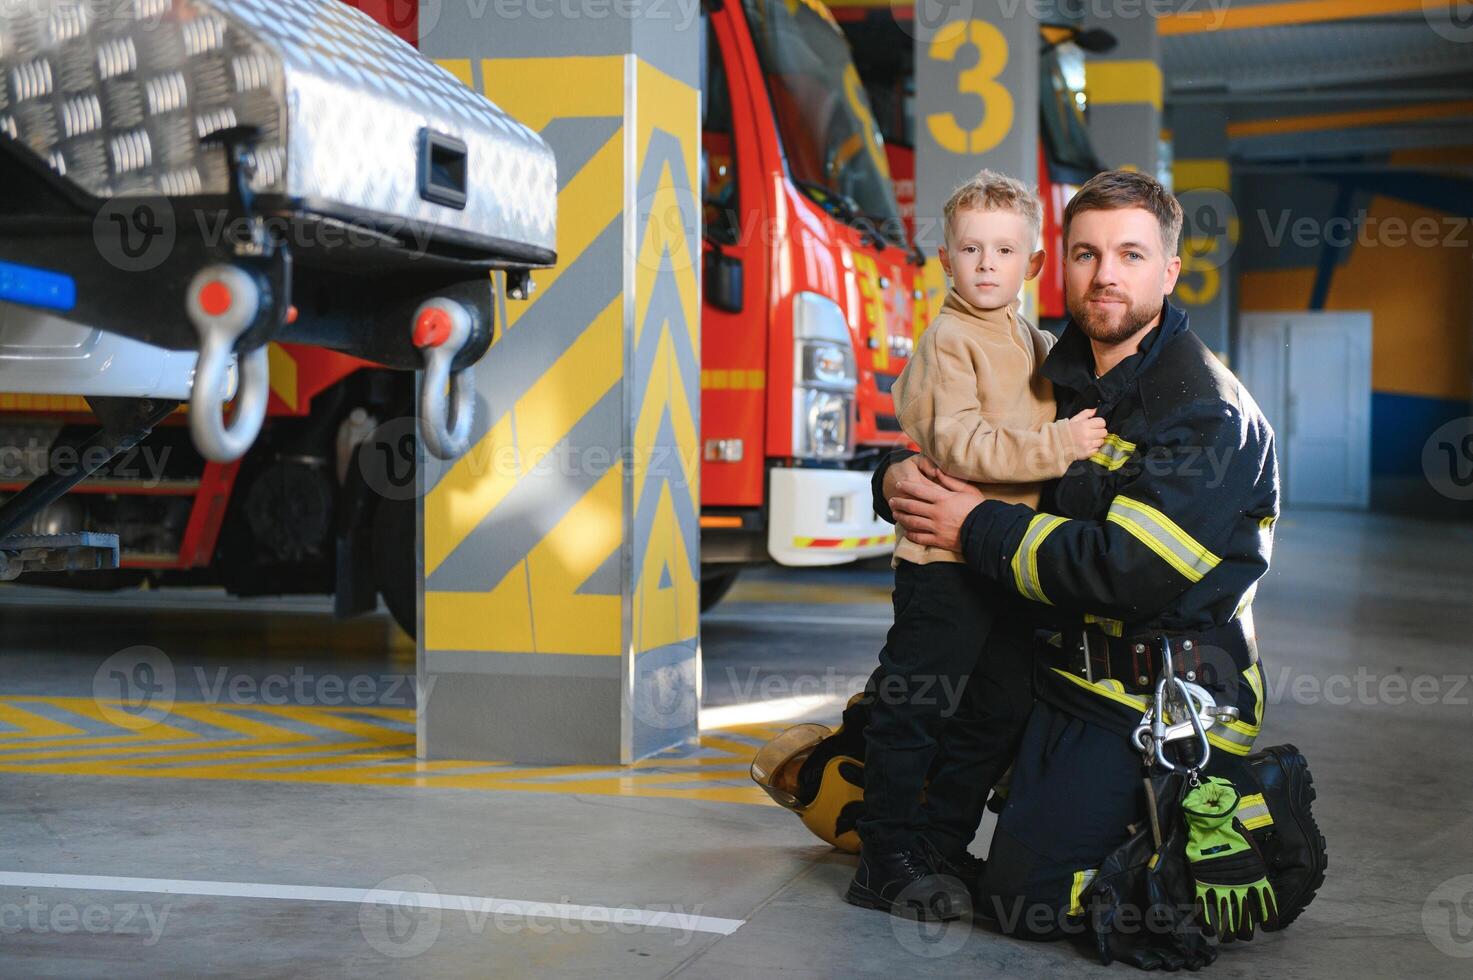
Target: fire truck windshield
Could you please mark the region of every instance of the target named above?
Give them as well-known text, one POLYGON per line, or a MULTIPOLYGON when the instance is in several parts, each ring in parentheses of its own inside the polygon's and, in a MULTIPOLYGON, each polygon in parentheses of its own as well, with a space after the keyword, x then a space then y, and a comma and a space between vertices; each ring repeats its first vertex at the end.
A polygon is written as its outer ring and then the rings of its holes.
POLYGON ((1084 111, 1086 102, 1084 92, 1084 53, 1075 45, 1066 42, 1043 54, 1040 62, 1041 100, 1043 133, 1051 163, 1056 168, 1066 168, 1058 178, 1081 183, 1102 168, 1095 157, 1089 140, 1084 111))
POLYGON ((796 183, 830 212, 845 220, 869 218, 885 237, 903 243, 904 233, 894 196, 882 139, 844 36, 827 10, 813 0, 742 0, 774 108, 790 174, 796 183))

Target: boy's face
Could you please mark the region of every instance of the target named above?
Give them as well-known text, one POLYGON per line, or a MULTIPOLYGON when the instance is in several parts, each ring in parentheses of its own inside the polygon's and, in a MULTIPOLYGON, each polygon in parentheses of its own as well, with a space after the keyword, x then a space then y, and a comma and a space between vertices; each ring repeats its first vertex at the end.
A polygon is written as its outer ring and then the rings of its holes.
POLYGON ((979 309, 996 309, 1010 304, 1016 299, 1025 280, 1036 278, 1042 267, 1045 252, 1033 249, 1034 239, 1030 225, 1022 215, 1010 210, 967 210, 955 212, 951 225, 950 245, 939 248, 939 257, 943 267, 963 299, 979 309))

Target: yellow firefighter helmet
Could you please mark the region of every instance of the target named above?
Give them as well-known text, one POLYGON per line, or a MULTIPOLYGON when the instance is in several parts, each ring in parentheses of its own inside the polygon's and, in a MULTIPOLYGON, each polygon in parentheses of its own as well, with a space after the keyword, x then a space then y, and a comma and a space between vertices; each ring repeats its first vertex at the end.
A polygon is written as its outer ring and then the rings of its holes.
POLYGON ((824 725, 804 724, 788 728, 766 744, 755 757, 751 767, 751 778, 782 806, 795 812, 813 834, 836 848, 856 854, 861 848, 856 825, 863 808, 863 722, 854 712, 862 712, 867 719, 867 705, 860 703, 861 695, 856 695, 845 709, 845 724, 832 731, 824 725))

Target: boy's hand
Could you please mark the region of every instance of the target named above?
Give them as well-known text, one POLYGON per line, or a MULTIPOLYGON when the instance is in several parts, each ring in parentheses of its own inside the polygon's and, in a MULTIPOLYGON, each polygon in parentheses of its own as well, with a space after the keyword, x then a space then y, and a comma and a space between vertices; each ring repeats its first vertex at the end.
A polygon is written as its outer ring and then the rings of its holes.
POLYGON ((1097 417, 1095 409, 1086 409, 1071 417, 1068 422, 1069 431, 1076 447, 1075 459, 1086 459, 1102 448, 1108 432, 1105 420, 1097 417))

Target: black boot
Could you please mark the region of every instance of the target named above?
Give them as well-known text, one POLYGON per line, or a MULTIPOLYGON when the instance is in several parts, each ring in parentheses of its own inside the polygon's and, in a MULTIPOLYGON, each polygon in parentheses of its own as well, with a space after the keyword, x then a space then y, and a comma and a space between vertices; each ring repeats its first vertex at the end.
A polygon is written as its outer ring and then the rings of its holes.
POLYGON ((844 897, 847 902, 862 907, 887 911, 900 917, 925 921, 942 921, 953 920, 971 913, 971 899, 968 891, 957 878, 937 872, 921 854, 910 851, 877 854, 864 846, 856 874, 844 897))
POLYGON ((1277 920, 1264 928, 1269 931, 1286 928, 1311 903, 1324 880, 1327 863, 1327 846, 1310 810, 1316 794, 1305 758, 1294 745, 1271 746, 1248 757, 1246 761, 1259 784, 1273 822, 1268 826, 1251 831, 1269 868, 1269 879, 1276 893, 1277 920))
POLYGON ((922 837, 921 850, 931 867, 942 875, 956 878, 963 884, 971 898, 973 909, 980 909, 982 905, 979 897, 986 864, 985 860, 976 857, 964 848, 941 846, 929 837, 922 837))

